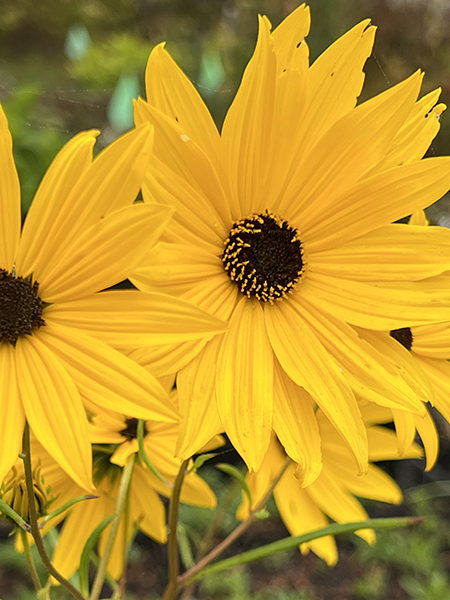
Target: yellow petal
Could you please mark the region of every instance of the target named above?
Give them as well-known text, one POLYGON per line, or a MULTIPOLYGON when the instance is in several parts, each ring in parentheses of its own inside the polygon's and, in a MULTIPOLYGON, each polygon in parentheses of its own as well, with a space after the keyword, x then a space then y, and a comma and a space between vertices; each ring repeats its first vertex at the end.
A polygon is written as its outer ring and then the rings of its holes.
POLYGON ((165 543, 167 539, 165 509, 163 504, 151 484, 151 480, 145 471, 137 465, 135 465, 136 473, 132 480, 131 489, 131 496, 132 518, 135 523, 139 523, 139 528, 145 533, 160 543, 165 543))
POLYGON ((385 158, 371 171, 371 174, 379 173, 393 167, 414 162, 421 159, 427 150, 440 129, 440 119, 442 114, 446 107, 444 104, 435 105, 439 98, 441 90, 439 89, 428 94, 416 103, 406 121, 397 134, 394 139, 391 147, 385 158))
POLYGON ((17 272, 24 277, 32 273, 39 262, 40 253, 45 251, 48 237, 51 231, 55 219, 64 209, 65 204, 73 189, 82 175, 92 163, 93 146, 100 131, 92 130, 80 133, 68 142, 56 156, 48 169, 41 182, 29 210, 24 224, 21 243, 17 259, 17 272))
POLYGON ((410 458, 420 459, 423 458, 423 451, 421 447, 415 443, 410 446, 406 449, 401 457, 398 452, 398 440, 395 432, 385 427, 370 426, 367 431, 369 443, 369 457, 372 462, 410 458))
POLYGON ((271 34, 273 42, 273 47, 276 54, 278 71, 280 73, 289 66, 294 66, 297 58, 297 51, 306 36, 308 35, 310 27, 310 10, 308 6, 302 4, 288 15, 275 29, 271 34))
MULTIPOLYGON (((387 333, 357 329, 358 335, 372 345, 375 350, 386 357, 390 364, 404 380, 407 384, 423 402, 433 401, 433 392, 430 383, 428 379, 415 358, 399 343, 387 333)), ((404 408, 411 410, 416 414, 423 416, 425 415, 425 408, 415 403, 411 403, 408 407, 405 403, 404 408)))
POLYGON ((0 268, 11 271, 14 264, 20 239, 21 219, 21 208, 20 185, 12 151, 12 139, 5 114, 0 105, 0 216, 0 268))
POLYGON ((223 336, 217 336, 185 367, 178 372, 177 382, 179 409, 181 417, 179 437, 176 451, 177 455, 184 459, 190 457, 207 443, 215 435, 224 430, 218 411, 216 396, 216 367, 223 336))
POLYGON ((388 331, 399 328, 450 320, 450 291, 443 288, 439 276, 417 282, 396 282, 391 286, 373 283, 364 283, 317 274, 310 271, 301 288, 301 294, 309 301, 325 311, 350 324, 363 328, 388 331))
POLYGON ((434 324, 428 326, 412 327, 411 331, 413 339, 412 352, 418 355, 438 359, 446 359, 450 358, 450 322, 434 324))
POLYGON ((416 430, 414 419, 412 414, 402 411, 393 409, 392 411, 398 442, 398 453, 400 457, 404 454, 407 449, 411 446, 415 438, 416 430))
MULTIPOLYGON (((368 515, 360 503, 352 496, 346 492, 343 484, 330 473, 324 471, 322 474, 307 490, 309 496, 323 512, 339 523, 364 521, 368 519, 368 515)), ((361 529, 355 533, 370 542, 374 542, 374 534, 373 530, 361 529)), ((362 475, 363 478, 368 475, 362 475)))
MULTIPOLYGON (((302 139, 301 135, 307 98, 309 51, 305 41, 296 48, 296 55, 292 58, 291 65, 282 70, 276 85, 273 114, 277 116, 273 120, 272 125, 270 143, 266 151, 267 155, 271 157, 270 170, 270 175, 265 179, 264 192, 259 198, 254 198, 253 210, 263 212, 270 206, 273 211, 277 211, 285 187, 294 173, 298 163, 298 146, 302 139)), ((279 69, 279 60, 277 55, 277 64, 279 69)))
POLYGON ((180 344, 165 344, 161 346, 153 346, 139 349, 129 354, 130 358, 148 370, 157 377, 162 377, 175 374, 197 356, 208 341, 205 339, 199 341, 187 342, 180 344))
POLYGON ((164 44, 158 44, 151 53, 147 65, 145 76, 145 82, 147 102, 177 122, 187 135, 195 141, 216 164, 218 161, 220 136, 209 111, 194 86, 173 60, 169 54, 164 48, 164 44))
POLYGON ((237 306, 230 323, 230 329, 224 336, 217 363, 216 388, 218 408, 224 428, 230 439, 251 470, 257 470, 261 464, 269 443, 272 426, 273 402, 273 354, 265 328, 263 311, 259 302, 243 298, 237 306))
MULTIPOLYGON (((143 186, 143 198, 146 203, 159 203, 176 208, 174 219, 181 227, 188 230, 188 234, 184 238, 183 243, 193 243, 207 248, 215 254, 220 247, 227 235, 230 216, 226 215, 226 226, 223 220, 224 216, 216 208, 202 192, 198 185, 191 183, 168 167, 160 160, 155 157, 146 175, 143 186)), ((214 195, 220 197, 222 191, 218 190, 214 195)), ((225 202, 222 207, 226 208, 225 202)))
POLYGON ((6 475, 15 463, 22 448, 22 442, 25 420, 21 397, 19 392, 15 361, 15 350, 12 345, 7 342, 2 342, 0 346, 0 436, 3 445, 0 455, 0 483, 4 479, 6 475))
MULTIPOLYGON (((367 474, 359 477, 354 474, 350 475, 346 473, 345 478, 345 488, 354 495, 359 497, 396 504, 400 504, 403 500, 403 496, 400 488, 393 479, 380 469, 374 465, 370 464, 369 469, 367 474)), ((336 471, 336 475, 339 476, 339 471, 336 471)))
POLYGON ((221 138, 225 168, 229 174, 230 190, 231 195, 229 199, 234 220, 252 214, 258 207, 264 194, 265 182, 271 171, 272 158, 268 151, 270 140, 274 106, 277 65, 269 30, 270 26, 267 20, 260 17, 258 39, 255 51, 245 70, 241 83, 231 106, 228 111, 223 125, 221 138))
POLYGON ((354 108, 357 99, 361 91, 365 77, 363 70, 364 65, 371 52, 376 28, 369 26, 370 20, 365 20, 358 24, 332 44, 313 64, 310 69, 308 97, 308 104, 303 127, 303 153, 315 143, 335 122, 354 108))
POLYGON ((275 360, 274 395, 274 405, 273 428, 286 452, 299 466, 301 475, 297 477, 301 486, 306 486, 313 482, 319 475, 322 469, 320 436, 314 409, 314 403, 310 395, 301 387, 296 385, 285 373, 275 360))
POLYGON ((48 272, 58 263, 61 256, 75 241, 81 234, 107 216, 122 208, 129 206, 134 202, 142 184, 151 154, 153 139, 153 131, 146 125, 122 136, 102 151, 88 168, 81 174, 59 213, 54 215, 47 231, 47 237, 36 266, 48 272))
POLYGON ((171 210, 165 207, 137 204, 117 211, 101 220, 83 233, 61 256, 60 260, 53 269, 47 270, 45 264, 36 269, 35 276, 40 285, 39 293, 46 302, 52 303, 76 300, 117 284, 132 274, 143 257, 147 255, 165 227, 171 216, 171 210))
POLYGON ((184 503, 207 508, 214 508, 216 505, 216 497, 213 491, 203 479, 195 473, 191 472, 184 478, 183 485, 180 496, 180 501, 184 503))
POLYGON ((52 558, 52 562, 58 571, 67 578, 71 577, 78 569, 82 552, 88 538, 94 529, 108 516, 114 512, 114 504, 108 501, 104 498, 97 498, 75 505, 65 522, 59 536, 59 540, 52 558))
MULTIPOLYGON (((329 524, 328 520, 310 496, 307 489, 300 489, 296 478, 294 465, 290 465, 285 474, 274 490, 274 497, 282 519, 291 534, 296 536, 325 527, 329 524)), ((331 566, 337 562, 338 555, 334 537, 327 536, 305 544, 300 548, 304 554, 309 548, 331 566)))
POLYGON ((363 398, 390 407, 404 408, 415 411, 422 411, 422 401, 429 398, 422 393, 417 397, 415 390, 410 387, 399 370, 395 360, 387 361, 386 353, 378 351, 374 346, 363 339, 350 326, 331 315, 318 310, 299 294, 296 299, 301 309, 301 314, 311 327, 324 347, 343 373, 354 393, 363 398))
POLYGON ((76 483, 85 489, 93 492, 92 477, 92 459, 86 415, 79 393, 72 379, 51 350, 45 345, 45 339, 34 335, 19 338, 16 344, 18 381, 26 417, 35 436, 61 467, 76 483))
MULTIPOLYGON (((182 187, 183 197, 191 195, 199 195, 208 211, 204 215, 205 221, 210 220, 213 215, 224 223, 229 223, 231 219, 227 201, 218 177, 217 167, 197 144, 185 134, 183 129, 174 121, 152 106, 141 100, 135 103, 135 121, 138 117, 143 122, 152 124, 155 129, 155 140, 154 153, 157 159, 166 166, 161 175, 161 180, 167 188, 172 197, 177 197, 176 193, 171 194, 172 190, 170 172, 174 173, 174 182, 184 179, 182 187), (190 192, 191 187, 196 192, 190 192)), ((150 165, 152 175, 158 176, 157 166, 160 163, 155 163, 155 169, 150 165)), ((158 199, 161 191, 155 190, 158 199)))
POLYGON ((179 296, 186 293, 195 287, 203 288, 212 277, 220 277, 230 284, 230 280, 225 274, 222 261, 219 257, 204 249, 200 246, 160 242, 151 253, 145 263, 138 267, 131 279, 136 286, 144 291, 159 291, 179 296))
POLYGON ((436 408, 450 424, 450 363, 446 360, 441 360, 424 357, 420 359, 420 365, 425 372, 432 385, 434 394, 434 404, 436 408))
POLYGON ((428 226, 429 222, 427 218, 424 210, 418 210, 413 213, 408 221, 409 225, 418 226, 428 226))
POLYGON ((450 186, 450 158, 446 157, 423 159, 419 162, 395 168, 383 173, 362 179, 345 192, 334 204, 333 209, 322 214, 321 221, 308 229, 300 227, 300 232, 304 230, 303 239, 309 253, 326 250, 348 242, 417 210, 425 208, 443 196, 450 186))
POLYGON ((227 324, 202 310, 192 304, 165 294, 139 292, 135 290, 123 290, 106 292, 75 301, 55 304, 46 309, 46 318, 50 317, 52 322, 80 329, 121 351, 129 351, 145 346, 177 343, 209 337, 213 334, 227 330, 227 324))
POLYGON ((338 211, 344 202, 347 207, 348 203, 345 197, 350 187, 355 184, 364 172, 383 157, 397 131, 407 116, 417 96, 421 82, 421 76, 417 73, 405 81, 359 106, 336 122, 319 140, 307 155, 300 161, 280 204, 280 212, 299 224, 300 232, 320 227, 325 213, 338 211))
POLYGON ((348 243, 320 252, 309 253, 308 265, 311 270, 318 273, 361 281, 414 281, 437 275, 450 269, 450 231, 443 227, 428 227, 397 224, 393 224, 378 228, 348 243))
POLYGON ((137 418, 161 421, 177 421, 177 416, 164 390, 157 380, 135 362, 99 341, 75 329, 54 324, 49 320, 46 327, 40 330, 39 335, 45 345, 53 351, 75 382, 82 396, 99 406, 137 418))
POLYGON ((425 449, 426 459, 426 471, 430 471, 434 466, 437 460, 439 452, 439 435, 434 421, 427 410, 425 417, 413 415, 415 426, 419 434, 425 449))
POLYGON ((293 302, 284 301, 267 307, 265 311, 267 331, 274 351, 283 369, 292 380, 307 391, 322 409, 348 444, 358 462, 361 472, 365 470, 367 463, 367 448, 366 435, 357 403, 351 390, 338 368, 297 310, 293 302))

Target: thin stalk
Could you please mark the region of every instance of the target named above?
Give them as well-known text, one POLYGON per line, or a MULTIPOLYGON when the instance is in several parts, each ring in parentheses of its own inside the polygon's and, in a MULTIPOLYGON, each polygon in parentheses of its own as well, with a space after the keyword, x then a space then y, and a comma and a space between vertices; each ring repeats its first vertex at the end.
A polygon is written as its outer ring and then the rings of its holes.
POLYGON ((339 524, 335 523, 319 530, 316 530, 300 536, 288 537, 277 541, 231 557, 212 564, 194 575, 194 579, 199 579, 217 573, 235 566, 244 564, 270 556, 272 556, 276 553, 288 550, 310 541, 330 535, 336 535, 344 533, 353 533, 359 530, 368 529, 390 529, 413 526, 425 520, 423 517, 399 517, 395 518, 375 519, 359 522, 339 524))
POLYGON ((31 552, 31 550, 27 535, 27 533, 23 529, 19 529, 25 556, 27 561, 28 568, 36 591, 39 592, 42 588, 40 580, 35 565, 31 552))
POLYGON ((177 529, 179 506, 181 489, 189 461, 189 459, 184 461, 181 466, 175 482, 169 506, 169 517, 168 522, 169 526, 168 547, 169 575, 169 583, 163 596, 163 600, 174 600, 178 592, 179 558, 177 536, 177 529))
MULTIPOLYGON (((240 487, 239 482, 235 481, 230 488, 221 504, 219 505, 213 518, 199 546, 195 561, 197 563, 206 555, 212 545, 219 530, 222 526, 227 512, 237 492, 240 487)), ((195 580, 185 587, 180 597, 180 600, 185 600, 192 596, 196 585, 195 580)))
POLYGON ((190 579, 209 564, 235 541, 246 531, 256 518, 258 513, 265 507, 272 494, 274 489, 284 474, 291 461, 290 457, 286 457, 285 463, 279 473, 272 482, 271 485, 264 496, 254 509, 251 510, 248 518, 244 521, 220 543, 193 567, 178 577, 178 582, 179 586, 183 586, 186 581, 190 579))
POLYGON ((130 486, 134 463, 135 455, 131 454, 127 460, 122 472, 116 506, 110 532, 104 554, 101 559, 97 573, 94 582, 89 600, 98 600, 107 572, 107 568, 111 555, 118 530, 125 506, 130 486))
POLYGON ((78 600, 86 600, 79 590, 58 572, 53 565, 45 549, 42 538, 40 533, 34 496, 33 478, 31 461, 30 440, 30 432, 28 423, 26 423, 23 438, 23 450, 21 456, 24 462, 24 467, 28 498, 29 517, 30 523, 31 533, 34 539, 37 550, 44 565, 49 573, 62 585, 70 592, 72 596, 78 600))
POLYGON ((134 535, 130 538, 128 530, 130 521, 129 519, 130 511, 130 494, 127 494, 124 511, 123 543, 123 555, 122 559, 123 563, 123 568, 118 587, 114 592, 112 598, 118 598, 123 600, 125 597, 125 591, 127 579, 127 572, 128 556, 134 535))

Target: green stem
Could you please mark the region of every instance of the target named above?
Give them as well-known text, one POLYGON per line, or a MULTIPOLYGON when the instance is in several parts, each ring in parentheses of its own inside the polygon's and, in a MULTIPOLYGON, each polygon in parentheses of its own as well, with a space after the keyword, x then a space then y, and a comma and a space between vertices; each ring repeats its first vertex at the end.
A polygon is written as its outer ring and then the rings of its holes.
MULTIPOLYGON (((223 525, 226 514, 240 486, 239 482, 237 480, 229 489, 224 499, 218 507, 214 516, 199 546, 195 561, 197 563, 207 554, 214 542, 216 535, 223 525)), ((180 597, 180 600, 185 600, 188 598, 193 597, 193 594, 196 584, 195 580, 185 587, 180 597)))
POLYGON ((23 529, 19 529, 25 556, 27 561, 28 568, 35 588, 38 593, 42 588, 40 580, 35 565, 31 552, 30 545, 28 540, 27 533, 23 529))
POLYGON ((290 457, 286 457, 284 465, 274 480, 264 496, 254 509, 251 510, 248 518, 244 521, 227 537, 193 567, 178 578, 178 585, 184 585, 188 580, 192 580, 195 575, 210 563, 241 536, 249 527, 257 517, 257 515, 266 505, 271 496, 274 489, 286 471, 291 461, 290 457))
POLYGON ((29 533, 31 530, 29 524, 24 521, 24 519, 2 500, 0 498, 0 511, 7 515, 21 527, 25 531, 29 533))
POLYGON ((181 489, 189 461, 189 459, 184 461, 181 466, 175 482, 171 498, 170 499, 168 525, 169 523, 168 550, 169 572, 169 582, 163 596, 163 600, 174 600, 178 592, 179 558, 177 536, 177 529, 179 506, 181 489))
POLYGON ((231 557, 218 562, 204 569, 200 572, 193 573, 190 577, 190 581, 199 579, 235 566, 244 564, 270 556, 278 552, 285 551, 325 536, 349 533, 364 529, 389 529, 412 526, 424 521, 425 519, 421 517, 401 517, 397 518, 373 519, 356 523, 332 524, 322 529, 307 533, 300 536, 285 538, 272 543, 231 557))
POLYGON ((31 532, 37 549, 41 559, 48 572, 78 600, 85 600, 84 596, 80 593, 78 589, 74 586, 55 569, 45 549, 39 528, 35 500, 31 459, 30 440, 30 431, 28 423, 26 423, 23 438, 23 450, 21 457, 24 462, 24 467, 28 498, 29 516, 31 532))
POLYGON ((98 600, 107 572, 107 568, 111 555, 123 512, 125 507, 131 481, 135 457, 135 453, 129 456, 122 472, 119 490, 114 514, 114 518, 111 524, 111 528, 104 554, 101 559, 89 600, 98 600))
POLYGON ((135 535, 130 536, 128 531, 130 522, 129 516, 130 514, 130 494, 127 494, 124 511, 123 543, 123 569, 118 586, 115 590, 112 598, 118 598, 123 600, 125 597, 125 591, 127 579, 127 573, 128 555, 135 535))

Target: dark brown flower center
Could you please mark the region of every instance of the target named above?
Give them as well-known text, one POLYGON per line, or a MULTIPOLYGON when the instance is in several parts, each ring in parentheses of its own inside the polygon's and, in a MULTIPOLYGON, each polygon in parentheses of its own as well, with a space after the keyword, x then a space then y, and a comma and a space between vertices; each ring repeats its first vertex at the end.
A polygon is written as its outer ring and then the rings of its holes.
POLYGON ((0 341, 7 341, 14 344, 21 335, 29 335, 36 329, 46 324, 42 317, 42 311, 45 304, 38 295, 38 290, 39 284, 20 277, 16 277, 4 270, 0 268, 0 341))
MULTIPOLYGON (((128 418, 124 421, 126 425, 124 429, 119 432, 122 436, 126 438, 130 441, 133 439, 137 438, 138 424, 138 419, 134 418, 128 418)), ((144 438, 145 436, 145 425, 144 427, 144 438)))
POLYGON ((401 328, 390 331, 390 336, 397 340, 397 341, 409 351, 412 349, 413 338, 411 330, 408 326, 404 328, 401 328))
POLYGON ((261 301, 273 303, 274 300, 280 300, 292 291, 301 277, 304 266, 304 257, 301 242, 297 234, 297 230, 293 228, 286 221, 267 211, 262 214, 255 214, 234 223, 228 237, 225 242, 225 248, 222 259, 225 270, 232 281, 236 283, 242 293, 249 297, 254 297, 261 301))

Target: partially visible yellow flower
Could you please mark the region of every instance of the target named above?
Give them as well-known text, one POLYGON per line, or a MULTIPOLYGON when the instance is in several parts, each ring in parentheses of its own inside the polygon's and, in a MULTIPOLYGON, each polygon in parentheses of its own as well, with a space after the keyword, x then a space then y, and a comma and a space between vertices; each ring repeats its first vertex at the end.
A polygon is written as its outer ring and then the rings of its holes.
MULTIPOLYGON (((52 560, 56 568, 66 577, 70 577, 78 568, 82 551, 90 534, 106 517, 114 513, 122 470, 122 466, 130 454, 137 452, 137 421, 112 412, 102 410, 92 417, 94 423, 90 428, 93 446, 94 480, 98 497, 75 505, 69 512, 60 532, 59 541, 52 560)), ((148 458, 166 482, 161 481, 138 458, 134 464, 129 497, 125 513, 122 519, 108 568, 109 573, 117 580, 123 571, 124 544, 128 544, 139 530, 160 543, 165 543, 167 539, 165 506, 158 495, 170 498, 172 487, 181 465, 181 460, 173 457, 179 428, 178 424, 146 421, 144 444, 148 458)), ((51 485, 52 496, 58 496, 51 509, 57 509, 71 499, 83 495, 84 491, 69 479, 49 455, 35 442, 32 451, 33 460, 40 460, 46 484, 51 485)), ((202 507, 213 508, 217 502, 214 493, 202 478, 193 471, 185 476, 180 498, 182 502, 202 507)), ((100 535, 98 554, 103 555, 110 527, 100 535)), ((44 534, 57 523, 57 519, 44 528, 44 534)), ((220 439, 216 439, 215 448, 224 442, 220 439)))
MULTIPOLYGON (((292 536, 296 536, 325 527, 329 524, 328 517, 339 523, 364 521, 370 517, 355 496, 397 504, 402 502, 402 492, 394 480, 374 464, 369 464, 368 472, 360 476, 356 476, 354 460, 338 434, 320 409, 317 416, 322 442, 323 468, 321 474, 311 485, 301 488, 297 475, 297 464, 291 463, 275 488, 273 493, 280 516, 292 536)), ((398 458, 397 441, 394 431, 378 426, 379 419, 384 422, 384 410, 373 404, 371 407, 362 407, 362 414, 367 429, 370 461, 392 460, 398 458)), ((260 471, 248 474, 247 479, 254 507, 260 501, 283 466, 286 455, 274 435, 260 471)), ((310 549, 330 565, 335 564, 339 558, 334 537, 328 536, 302 545, 300 549, 305 555, 310 549)), ((423 455, 420 447, 412 443, 401 458, 418 458, 423 455)), ((370 543, 375 542, 375 534, 373 530, 359 530, 357 534, 370 543)), ((249 506, 246 495, 238 511, 239 518, 244 519, 248 516, 249 506)))
POLYGON ((188 458, 214 434, 225 431, 250 468, 258 471, 274 430, 290 458, 301 464, 305 485, 320 474, 320 436, 313 407, 321 407, 355 455, 360 473, 367 469, 367 435, 355 396, 355 379, 368 388, 376 384, 386 404, 424 415, 424 403, 378 353, 358 337, 351 325, 379 330, 429 323, 450 318, 450 291, 425 280, 450 268, 450 231, 436 227, 431 235, 419 228, 413 240, 409 227, 392 222, 439 199, 450 187, 450 158, 421 158, 439 129, 439 118, 445 107, 438 103, 439 89, 418 100, 423 76, 419 72, 374 98, 355 106, 364 81, 363 67, 372 47, 375 29, 367 19, 344 34, 310 66, 306 37, 310 24, 309 9, 303 4, 272 31, 268 19, 261 16, 257 45, 219 133, 203 100, 161 44, 152 51, 146 71, 147 101, 138 100, 135 106, 135 124, 152 123, 155 128, 155 159, 150 166, 143 187, 144 202, 177 207, 174 217, 146 263, 138 268, 132 280, 142 291, 166 291, 189 300, 230 323, 229 331, 209 341, 142 350, 132 355, 142 364, 151 364, 158 376, 179 369, 177 383, 182 421, 178 452, 188 458), (436 243, 444 250, 435 254, 436 243))
POLYGON ((147 295, 134 291, 97 293, 126 279, 155 244, 174 212, 168 207, 134 204, 150 158, 153 142, 152 128, 147 125, 121 137, 92 160, 92 151, 98 131, 84 131, 67 143, 53 161, 42 181, 21 230, 20 186, 12 154, 12 141, 5 115, 0 107, 0 482, 14 464, 20 451, 25 419, 38 440, 76 483, 92 489, 91 452, 84 400, 112 409, 122 410, 136 417, 173 421, 178 418, 164 390, 154 377, 106 343, 120 340, 122 346, 135 348, 149 343, 198 339, 226 329, 223 323, 193 306, 162 294, 147 295))
MULTIPOLYGON (((394 329, 389 332, 373 331, 355 328, 356 334, 375 351, 385 356, 386 364, 400 374, 409 388, 411 397, 415 396, 435 406, 449 422, 450 416, 450 371, 448 359, 450 359, 450 322, 424 325, 394 329)), ((424 445, 427 461, 426 469, 430 470, 438 459, 439 440, 435 424, 428 410, 422 416, 401 409, 401 406, 391 407, 387 399, 383 399, 379 389, 374 385, 371 389, 359 390, 364 399, 389 407, 396 427, 400 456, 409 448, 418 431, 424 445)), ((412 241, 421 230, 428 236, 430 247, 434 246, 435 255, 440 255, 446 251, 438 244, 433 241, 433 227, 426 227, 428 222, 424 211, 416 211, 411 217, 407 228, 412 241)), ((450 273, 444 273, 429 282, 433 287, 438 285, 445 289, 450 289, 450 273)), ((405 295, 410 291, 406 288, 405 295)), ((387 416, 386 421, 392 420, 387 416)))

